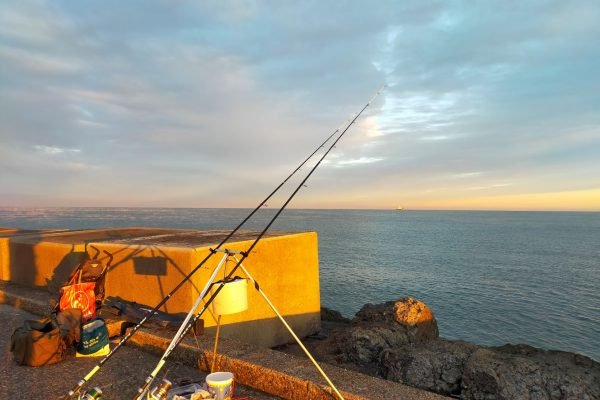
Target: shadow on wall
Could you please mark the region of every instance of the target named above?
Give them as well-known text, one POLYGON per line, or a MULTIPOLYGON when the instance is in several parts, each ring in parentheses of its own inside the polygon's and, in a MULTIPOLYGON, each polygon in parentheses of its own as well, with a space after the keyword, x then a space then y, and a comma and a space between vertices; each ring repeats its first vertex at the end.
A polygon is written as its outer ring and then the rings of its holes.
POLYGON ((46 278, 46 287, 48 291, 54 294, 57 294, 62 286, 66 283, 69 277, 73 272, 88 256, 85 251, 75 251, 75 246, 71 245, 71 251, 62 258, 58 264, 53 270, 52 276, 50 279, 46 278))
POLYGON ((7 238, 1 239, 7 241, 2 247, 2 251, 7 251, 8 255, 2 257, 3 263, 3 279, 28 286, 46 286, 50 292, 57 292, 60 285, 69 275, 73 269, 85 259, 86 253, 80 250, 73 244, 65 244, 58 246, 44 243, 44 233, 31 233, 31 231, 16 231, 7 238), (39 246, 48 246, 43 248, 39 246))
POLYGON ((152 257, 133 257, 132 259, 135 273, 139 275, 167 276, 167 259, 163 257, 158 257, 154 256, 152 257))
MULTIPOLYGON (((126 245, 117 249, 103 248, 103 252, 111 255, 116 261, 109 266, 107 274, 107 295, 116 296, 125 296, 127 301, 148 302, 148 296, 156 300, 152 306, 155 306, 180 283, 189 272, 189 265, 184 269, 176 262, 159 248, 155 246, 139 245, 126 245), (148 285, 152 286, 153 293, 143 292, 148 285), (122 268, 124 270, 118 275, 114 272, 122 268), (155 286, 148 280, 155 281, 155 286)), ((165 303, 160 309, 169 313, 169 303, 165 303)), ((178 290, 186 297, 190 292, 184 288, 178 290)), ((197 290, 197 286, 189 280, 185 285, 189 285, 197 290)))
MULTIPOLYGON (((0 270, 2 279, 27 286, 45 287, 51 294, 57 294, 80 264, 87 259, 96 259, 108 266, 106 278, 117 277, 114 272, 125 266, 122 274, 128 279, 126 285, 135 284, 136 277, 153 281, 154 293, 152 297, 162 299, 190 272, 190 265, 181 265, 157 246, 122 244, 117 247, 101 245, 104 240, 81 240, 76 243, 67 243, 62 234, 60 240, 52 240, 52 235, 48 232, 12 230, 0 234, 0 270), (114 258, 115 262, 111 264, 107 261, 114 258)), ((188 281, 180 291, 184 297, 190 294, 189 287, 199 290, 193 281, 188 281)), ((161 309, 168 312, 170 307, 167 302, 161 309)), ((143 297, 143 288, 137 288, 137 294, 143 297)), ((109 240, 116 238, 110 234, 102 239, 109 240)), ((133 301, 143 301, 143 298, 129 298, 133 301)), ((135 290, 130 293, 135 297, 135 290)))
POLYGON ((0 239, 2 242, 0 248, 0 261, 2 264, 2 279, 8 281, 13 281, 28 285, 34 285, 35 279, 35 268, 33 268, 35 260, 34 250, 33 249, 34 245, 40 242, 40 235, 33 235, 30 231, 18 229, 7 233, 4 233, 0 239), (21 246, 12 239, 16 237, 20 237, 26 235, 30 236, 31 245, 25 246, 21 246), (20 265, 17 265, 17 260, 19 260, 20 265))
MULTIPOLYGON (((133 257, 132 262, 133 260, 134 271, 136 275, 145 275, 156 276, 156 281, 159 289, 160 297, 164 298, 166 294, 160 279, 160 276, 167 276, 167 259, 164 257, 160 257, 152 256, 150 257, 133 257)), ((165 305, 165 310, 167 310, 168 305, 165 305)))

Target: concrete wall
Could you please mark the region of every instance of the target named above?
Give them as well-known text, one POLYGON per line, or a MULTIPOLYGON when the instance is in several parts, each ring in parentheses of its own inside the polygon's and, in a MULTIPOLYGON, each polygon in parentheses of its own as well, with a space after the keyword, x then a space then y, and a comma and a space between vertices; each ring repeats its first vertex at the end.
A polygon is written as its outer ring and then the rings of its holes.
POLYGON ((0 280, 10 281, 29 286, 52 286, 52 280, 55 273, 59 274, 66 269, 70 271, 85 257, 84 246, 80 240, 70 243, 52 242, 52 235, 64 233, 64 231, 37 231, 10 229, 2 228, 0 232, 0 280))
MULTIPOLYGON (((211 239, 201 239, 208 233, 187 231, 134 229, 96 230, 74 232, 11 234, 0 231, 0 278, 29 286, 46 286, 50 289, 56 289, 83 258, 86 251, 93 254, 100 252, 99 259, 107 259, 104 250, 114 257, 106 279, 106 294, 153 307, 183 279, 210 251, 211 239)), ((274 235, 264 238, 244 262, 246 268, 259 283, 262 289, 299 336, 305 336, 320 330, 320 297, 317 240, 316 232, 274 235)), ((268 347, 290 342, 291 337, 253 285, 248 285, 248 311, 221 317, 221 335, 268 347)), ((199 294, 223 254, 217 252, 168 302, 162 310, 170 313, 187 312, 199 294)), ((214 330, 217 318, 210 307, 203 317, 208 331, 214 330)), ((247 250, 252 240, 237 240, 226 246, 232 250, 247 250)), ((221 276, 236 264, 232 261, 227 264, 221 276)), ((235 275, 244 276, 240 268, 235 275)), ((249 238, 241 234, 240 239, 249 238)))
POLYGON ((89 246, 91 241, 133 238, 174 232, 176 230, 136 228, 83 230, 79 231, 61 231, 46 230, 32 231, 3 229, 0 233, 0 279, 25 285, 47 287, 52 291, 56 291, 74 269, 86 256, 86 251, 95 256, 96 251, 89 246))
MULTIPOLYGON (((317 246, 317 234, 312 232, 268 238, 261 241, 244 263, 245 267, 280 313, 284 315, 297 334, 303 336, 317 332, 320 328, 320 295, 317 246)), ((281 344, 293 341, 263 297, 249 284, 249 308, 246 312, 222 317, 221 322, 226 325, 222 332, 227 336, 242 339, 249 336, 257 339, 253 342, 260 345, 281 344)), ((215 315, 207 315, 204 323, 209 327, 215 325, 215 315)), ((233 249, 246 249, 247 243, 238 243, 233 249)), ((199 276, 194 281, 198 287, 204 277, 199 276)), ((197 251, 196 258, 202 257, 202 251, 197 251)), ((242 271, 235 273, 243 277, 242 271)), ((197 295, 194 288, 193 295, 197 295)))

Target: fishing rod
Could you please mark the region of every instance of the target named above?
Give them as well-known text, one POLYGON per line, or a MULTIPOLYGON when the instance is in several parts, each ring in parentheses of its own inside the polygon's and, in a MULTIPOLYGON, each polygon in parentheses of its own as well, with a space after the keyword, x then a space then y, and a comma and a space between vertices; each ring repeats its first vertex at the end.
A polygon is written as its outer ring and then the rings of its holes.
MULTIPOLYGON (((375 94, 354 117, 318 161, 311 169, 257 237, 246 251, 238 252, 241 256, 234 267, 221 282, 217 288, 203 306, 199 314, 194 318, 193 323, 202 315, 210 303, 214 300, 225 284, 233 275, 263 237, 275 221, 300 190, 326 157, 360 116, 385 87, 385 85, 375 93, 375 94)), ((156 367, 150 374, 139 388, 133 400, 139 400, 147 390, 166 361, 168 357, 181 341, 183 337, 191 325, 189 322, 191 315, 201 299, 199 298, 186 319, 173 339, 171 343, 159 361, 156 367), (184 326, 187 322, 188 326, 184 326), (182 331, 184 335, 180 335, 182 331)), ((339 398, 343 400, 343 397, 313 359, 310 357, 339 398)), ((207 290, 204 290, 200 297, 206 296, 207 290)), ((218 249, 211 249, 211 253, 216 253, 218 249)), ((255 286, 258 290, 258 283, 254 281, 255 286)))
MULTIPOLYGON (((155 315, 158 311, 175 293, 178 290, 214 255, 216 251, 211 251, 207 256, 178 283, 159 303, 142 318, 138 324, 134 326, 112 350, 86 375, 65 395, 64 400, 68 400, 73 396, 80 391, 84 384, 90 380, 114 354, 119 349, 146 323, 148 319, 155 315)), ((324 140, 316 149, 293 170, 285 179, 240 222, 213 250, 218 250, 228 241, 232 238, 235 233, 260 209, 321 149, 344 127, 348 120, 347 120, 324 140)), ((355 121, 357 117, 355 117, 351 124, 355 121)))

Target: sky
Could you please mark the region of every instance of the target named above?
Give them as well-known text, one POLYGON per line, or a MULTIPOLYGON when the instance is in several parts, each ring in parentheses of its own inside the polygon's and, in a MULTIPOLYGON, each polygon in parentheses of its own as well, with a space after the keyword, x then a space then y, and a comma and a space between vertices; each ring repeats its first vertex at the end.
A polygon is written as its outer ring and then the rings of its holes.
MULTIPOLYGON (((388 85, 345 135, 289 206, 295 208, 326 208, 540 210, 600 211, 600 1, 379 1, 375 2, 345 1, 6 1, 0 3, 0 206, 254 207, 334 130, 364 106, 381 85, 388 85)), ((268 206, 280 204, 294 187, 290 186, 268 206)))

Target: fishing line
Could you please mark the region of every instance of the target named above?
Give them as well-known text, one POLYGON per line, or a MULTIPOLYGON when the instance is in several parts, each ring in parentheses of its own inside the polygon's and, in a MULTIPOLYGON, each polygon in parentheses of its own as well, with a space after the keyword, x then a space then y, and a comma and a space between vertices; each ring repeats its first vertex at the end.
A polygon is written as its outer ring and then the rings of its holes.
MULTIPOLYGON (((242 263, 249 255, 275 221, 300 190, 326 157, 360 116, 385 87, 385 85, 375 93, 375 94, 351 120, 330 146, 295 189, 246 251, 240 252, 242 257, 237 261, 235 266, 227 275, 203 306, 198 316, 193 318, 195 321, 188 321, 188 325, 182 329, 178 333, 183 333, 183 336, 176 336, 161 358, 155 369, 147 378, 139 389, 134 399, 140 399, 143 394, 151 384, 171 353, 181 341, 186 332, 189 330, 190 322, 194 322, 200 317, 224 286, 227 280, 231 278, 238 269, 242 263)), ((327 378, 328 382, 341 399, 343 398, 327 378)), ((218 248, 211 248, 211 254, 217 253, 218 248)), ((330 137, 332 137, 339 131, 339 127, 330 137)), ((313 155, 321 148, 326 144, 322 144, 313 155)))
MULTIPOLYGON (((154 308, 147 313, 137 325, 133 327, 113 349, 84 377, 72 388, 64 398, 64 400, 69 399, 81 390, 84 384, 89 381, 114 354, 117 350, 129 340, 146 322, 149 319, 173 296, 175 292, 183 286, 215 253, 210 251, 209 254, 174 287, 154 308)), ((342 125, 331 134, 287 177, 251 212, 213 249, 216 250, 222 247, 241 227, 279 191, 308 161, 334 137, 334 135, 340 131, 342 125)))
MULTIPOLYGON (((137 325, 133 327, 113 349, 85 376, 68 392, 64 399, 67 400, 80 391, 84 384, 90 380, 114 354, 119 349, 155 314, 173 295, 179 289, 216 253, 210 251, 209 254, 174 287, 154 308, 147 313, 137 325)), ((339 132, 346 125, 348 120, 347 120, 331 134, 297 167, 263 200, 258 205, 255 209, 248 214, 213 250, 220 249, 249 219, 271 199, 303 166, 339 132)), ((348 124, 344 131, 348 129, 348 124)))
MULTIPOLYGON (((215 254, 211 251, 204 259, 179 282, 154 308, 147 313, 137 325, 133 327, 115 347, 83 378, 72 388, 64 398, 65 400, 70 398, 81 389, 84 384, 89 381, 112 356, 119 348, 123 345, 165 304, 182 285, 186 282, 215 254)), ((347 122, 347 120, 331 134, 297 167, 263 200, 241 221, 214 249, 216 250, 220 248, 260 209, 282 188, 308 161, 334 137, 347 122)))

